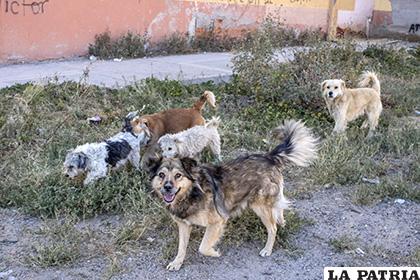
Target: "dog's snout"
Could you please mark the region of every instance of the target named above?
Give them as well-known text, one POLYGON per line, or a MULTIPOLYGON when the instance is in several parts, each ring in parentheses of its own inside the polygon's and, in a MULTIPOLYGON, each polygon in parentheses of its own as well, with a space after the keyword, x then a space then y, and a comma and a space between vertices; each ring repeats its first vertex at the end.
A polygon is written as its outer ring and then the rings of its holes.
POLYGON ((333 92, 331 91, 327 94, 329 94, 329 96, 333 96, 333 92))
POLYGON ((65 174, 66 177, 69 177, 69 174, 65 174))
POLYGON ((169 181, 168 181, 164 183, 164 190, 166 191, 170 191, 173 187, 172 183, 169 181))

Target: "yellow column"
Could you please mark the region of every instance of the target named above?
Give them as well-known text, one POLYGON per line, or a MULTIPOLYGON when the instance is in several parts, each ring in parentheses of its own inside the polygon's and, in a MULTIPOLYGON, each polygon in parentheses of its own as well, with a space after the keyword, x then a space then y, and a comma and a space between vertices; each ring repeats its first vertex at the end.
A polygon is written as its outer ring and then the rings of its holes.
POLYGON ((332 40, 335 39, 336 35, 337 23, 337 17, 338 13, 337 0, 329 0, 328 15, 328 21, 327 38, 328 40, 332 40))

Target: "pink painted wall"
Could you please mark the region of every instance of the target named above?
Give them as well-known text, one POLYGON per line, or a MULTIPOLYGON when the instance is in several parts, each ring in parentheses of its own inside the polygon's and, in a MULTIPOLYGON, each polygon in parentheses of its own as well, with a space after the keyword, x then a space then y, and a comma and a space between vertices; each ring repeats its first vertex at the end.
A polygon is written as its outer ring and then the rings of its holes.
MULTIPOLYGON (((260 4, 267 1, 260 1, 258 5, 245 5, 224 3, 220 0, 218 4, 204 1, 161 0, 126 0, 122 1, 100 0, 0 0, 0 62, 9 62, 39 60, 83 55, 87 53, 88 45, 94 41, 94 36, 108 29, 114 37, 130 31, 141 33, 148 32, 149 36, 154 40, 176 31, 193 33, 198 28, 205 28, 213 22, 218 21, 223 29, 235 31, 257 27, 268 14, 281 18, 286 25, 302 29, 309 28, 327 28, 327 10, 324 6, 311 6, 311 1, 281 0, 286 3, 294 3, 292 7, 268 5, 260 4)), ((317 0, 316 3, 329 0, 317 0)), ((359 3, 358 10, 363 10, 359 3)), ((355 2, 366 2, 359 0, 355 2)))
POLYGON ((95 34, 101 33, 108 29, 115 35, 123 34, 129 30, 142 33, 148 30, 154 35, 158 36, 163 34, 166 30, 173 30, 177 29, 184 30, 188 19, 185 15, 186 11, 183 6, 184 2, 157 0, 150 1, 132 0, 126 0, 119 2, 107 0, 73 0, 69 1, 53 0, 44 0, 40 2, 29 0, 0 0, 0 60, 32 60, 73 56, 86 53, 88 44, 93 42, 95 34), (31 7, 31 3, 37 3, 31 7), (39 8, 42 2, 43 8, 39 8))

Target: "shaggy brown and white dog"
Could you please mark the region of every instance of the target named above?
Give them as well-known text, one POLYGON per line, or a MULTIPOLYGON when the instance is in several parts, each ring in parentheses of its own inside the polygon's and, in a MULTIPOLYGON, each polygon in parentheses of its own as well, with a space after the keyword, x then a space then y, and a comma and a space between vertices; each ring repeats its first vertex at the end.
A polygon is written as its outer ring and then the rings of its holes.
POLYGON ((345 131, 348 123, 363 115, 367 115, 367 119, 363 123, 362 128, 365 128, 369 126, 369 131, 368 136, 372 136, 378 124, 379 118, 382 111, 382 105, 380 95, 380 83, 375 72, 365 72, 360 76, 359 88, 350 89, 346 87, 344 80, 324 80, 321 85, 323 97, 326 103, 329 112, 335 121, 335 126, 333 132, 340 133, 345 131), (368 87, 370 83, 372 83, 372 87, 368 87))
POLYGON ((221 256, 214 246, 220 239, 228 218, 239 215, 245 208, 250 207, 262 221, 268 231, 268 237, 265 246, 259 253, 263 257, 271 255, 276 236, 277 224, 284 225, 283 209, 287 208, 288 202, 283 194, 283 184, 282 169, 288 165, 307 166, 316 156, 316 149, 317 141, 311 134, 310 130, 300 122, 294 121, 287 121, 275 130, 276 134, 284 137, 282 143, 266 154, 254 154, 240 157, 220 165, 199 165, 193 160, 189 158, 172 158, 158 159, 151 167, 153 189, 163 201, 179 229, 179 240, 178 253, 174 260, 166 268, 170 270, 179 270, 185 257, 192 225, 199 225, 207 228, 198 251, 204 255, 215 257, 221 256))
POLYGON ((205 120, 201 113, 206 102, 208 102, 214 109, 216 101, 214 94, 210 91, 205 91, 202 95, 200 99, 195 102, 191 108, 178 108, 166 110, 153 114, 134 117, 131 123, 134 133, 139 134, 144 130, 148 130, 148 133, 151 137, 145 154, 143 157, 143 162, 147 162, 143 166, 147 165, 148 160, 160 149, 157 143, 160 137, 166 134, 174 134, 198 125, 205 125, 205 120))

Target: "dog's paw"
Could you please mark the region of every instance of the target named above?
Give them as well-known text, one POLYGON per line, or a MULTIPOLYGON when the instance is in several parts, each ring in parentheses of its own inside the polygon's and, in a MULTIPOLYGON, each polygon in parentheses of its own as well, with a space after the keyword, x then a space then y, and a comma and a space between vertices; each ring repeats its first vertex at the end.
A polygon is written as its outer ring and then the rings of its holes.
POLYGON ((271 255, 272 251, 273 250, 269 250, 265 248, 264 248, 260 251, 259 255, 263 257, 267 257, 271 255))
POLYGON ((214 257, 220 257, 221 255, 218 251, 213 249, 212 247, 211 249, 205 250, 200 250, 200 253, 205 256, 214 257))
POLYGON ((182 264, 183 263, 178 261, 174 261, 170 263, 169 263, 166 268, 167 270, 172 271, 177 271, 181 268, 182 264))

